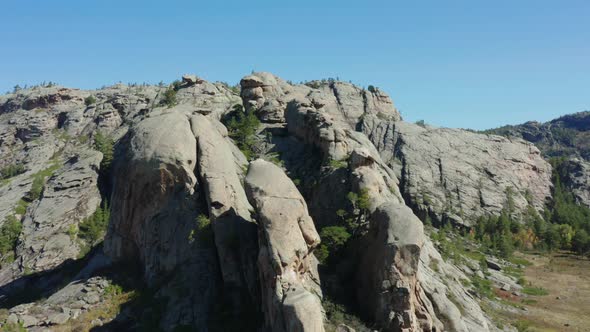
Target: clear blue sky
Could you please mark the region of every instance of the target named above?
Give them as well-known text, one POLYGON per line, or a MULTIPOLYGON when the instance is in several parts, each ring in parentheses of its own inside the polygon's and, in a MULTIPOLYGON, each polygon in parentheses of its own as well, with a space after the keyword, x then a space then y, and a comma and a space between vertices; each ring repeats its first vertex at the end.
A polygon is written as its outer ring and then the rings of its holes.
POLYGON ((93 88, 118 82, 170 82, 184 73, 192 72, 212 81, 219 80, 234 83, 253 70, 269 71, 295 82, 316 78, 335 77, 365 86, 372 84, 388 92, 406 119, 412 121, 423 119, 432 124, 453 127, 486 128, 529 120, 548 120, 562 114, 590 109, 590 0, 434 1, 195 1, 126 1, 122 0, 66 1, 3 1, 0 23, 0 91, 10 90, 15 84, 34 84, 48 79, 70 87, 93 88))

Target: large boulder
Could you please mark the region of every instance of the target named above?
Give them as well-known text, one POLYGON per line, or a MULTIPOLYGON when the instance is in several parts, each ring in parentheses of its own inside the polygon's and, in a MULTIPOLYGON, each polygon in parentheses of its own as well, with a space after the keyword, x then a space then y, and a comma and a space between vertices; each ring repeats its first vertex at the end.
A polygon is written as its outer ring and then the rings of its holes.
POLYGON ((215 290, 218 286, 217 267, 214 248, 210 243, 208 227, 201 218, 197 218, 199 214, 208 215, 205 200, 198 187, 194 171, 197 161, 197 144, 187 115, 179 110, 172 109, 154 113, 131 129, 127 136, 120 142, 113 164, 113 190, 111 198, 111 221, 104 247, 105 252, 116 261, 138 262, 143 268, 145 279, 149 286, 161 285, 156 296, 169 298, 159 326, 170 330, 179 325, 190 325, 202 330, 206 329, 215 290), (181 285, 191 282, 183 294, 179 294, 174 285, 181 285))
POLYGON ((272 163, 261 160, 251 162, 245 181, 245 187, 249 200, 256 210, 260 229, 259 237, 260 247, 258 266, 260 274, 262 293, 262 306, 266 328, 275 331, 324 331, 321 303, 311 284, 319 279, 314 272, 315 259, 311 252, 321 242, 312 220, 307 211, 307 205, 295 186, 283 171, 272 163))
POLYGON ((407 206, 384 203, 376 209, 370 217, 371 223, 368 234, 366 238, 367 246, 363 253, 361 264, 357 273, 359 281, 357 285, 357 291, 360 307, 366 317, 371 317, 374 322, 386 331, 417 330, 422 327, 419 318, 426 318, 424 330, 430 330, 432 326, 431 318, 426 310, 420 309, 418 282, 416 276, 419 264, 420 251, 424 240, 424 236, 421 222, 407 206))
POLYGON ((216 247, 224 284, 224 290, 234 298, 236 302, 234 308, 238 309, 249 300, 258 297, 258 292, 256 260, 258 250, 257 241, 257 226, 250 216, 251 207, 242 186, 240 176, 241 171, 236 163, 232 149, 233 143, 228 139, 225 127, 219 123, 200 114, 190 117, 191 127, 197 141, 197 165, 198 175, 207 201, 208 211, 214 234, 216 247), (250 297, 241 296, 244 290, 249 291, 250 297))
POLYGON ((369 200, 367 221, 369 230, 362 238, 358 251, 360 256, 356 274, 356 293, 363 316, 385 331, 404 331, 423 330, 428 331, 442 328, 442 324, 437 320, 429 300, 423 293, 417 278, 421 251, 425 238, 422 223, 404 203, 397 190, 392 190, 393 183, 378 156, 371 156, 367 149, 359 148, 353 151, 350 158, 351 181, 354 192, 365 192, 369 200))
POLYGON ((193 195, 196 182, 194 171, 196 160, 196 142, 187 117, 179 112, 170 112, 148 118, 132 129, 115 158, 112 201, 112 219, 107 240, 105 244, 105 251, 116 259, 140 258, 146 266, 146 275, 149 280, 155 279, 159 270, 168 271, 175 267, 179 259, 175 251, 183 247, 176 241, 170 241, 175 235, 160 230, 177 225, 168 225, 162 210, 167 211, 174 215, 174 209, 180 207, 183 197, 193 195), (173 247, 180 246, 175 250, 158 250, 165 241, 168 236, 169 245, 173 247))
POLYGON ((292 100, 306 99, 317 108, 353 128, 358 124, 365 113, 378 115, 393 120, 400 120, 401 116, 394 106, 390 98, 383 92, 377 89, 369 91, 360 88, 352 84, 333 80, 312 81, 305 84, 293 84, 285 81, 269 73, 263 72, 257 72, 243 78, 240 83, 242 88, 241 95, 247 108, 251 107, 257 111, 262 121, 269 123, 285 122, 285 111, 292 100))

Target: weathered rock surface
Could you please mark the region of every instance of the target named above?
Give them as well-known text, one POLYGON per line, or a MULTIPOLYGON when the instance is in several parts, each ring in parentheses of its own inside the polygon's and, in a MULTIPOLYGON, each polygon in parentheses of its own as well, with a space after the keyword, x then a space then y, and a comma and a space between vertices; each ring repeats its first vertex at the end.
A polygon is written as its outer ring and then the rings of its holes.
POLYGON ((470 292, 463 285, 464 281, 469 279, 463 272, 453 265, 445 261, 437 251, 430 239, 426 238, 420 256, 420 264, 418 270, 418 279, 425 294, 431 302, 437 319, 445 323, 445 330, 458 331, 495 331, 496 327, 484 313, 476 300, 470 292))
POLYGON ((370 217, 371 223, 367 237, 368 246, 364 252, 359 272, 359 283, 357 287, 358 298, 362 309, 367 317, 372 317, 376 323, 386 331, 418 330, 424 324, 423 330, 430 330, 432 326, 432 319, 426 310, 422 312, 417 308, 419 291, 416 277, 421 249, 424 239, 422 225, 407 206, 384 203, 376 209, 370 217), (424 322, 420 325, 419 318, 424 318, 424 322))
POLYGON ((590 111, 586 111, 565 115, 544 123, 533 121, 518 125, 509 125, 484 131, 486 133, 490 133, 510 137, 518 137, 533 143, 540 149, 545 156, 550 157, 560 156, 574 158, 581 158, 586 160, 590 160, 590 137, 587 133, 590 129, 590 111))
POLYGON ((345 122, 354 128, 364 114, 379 114, 383 117, 395 120, 401 120, 400 116, 389 96, 379 90, 372 92, 361 89, 351 84, 332 80, 324 81, 312 81, 304 85, 293 85, 269 73, 261 72, 244 77, 241 81, 242 91, 241 95, 247 107, 253 107, 257 110, 262 121, 271 123, 276 122, 285 122, 284 115, 290 101, 303 98, 307 99, 315 108, 322 109, 323 114, 335 116, 340 120, 345 122))
MULTIPOLYGON (((155 299, 165 299, 161 312, 144 314, 159 317, 159 328, 170 330, 185 325, 199 330, 224 329, 224 324, 238 321, 243 329, 256 328, 277 331, 324 331, 324 318, 317 261, 313 253, 320 241, 317 229, 342 222, 336 211, 354 212, 346 193, 364 191, 370 197, 366 214, 358 218, 360 225, 351 256, 343 258, 342 264, 356 269, 348 276, 351 283, 335 287, 352 296, 370 325, 386 331, 425 330, 488 331, 494 328, 463 284, 464 272, 443 261, 410 208, 442 218, 459 218, 462 210, 465 223, 474 216, 497 212, 503 207, 508 185, 514 188, 514 201, 520 210, 528 204, 524 199, 527 188, 537 209, 548 194, 549 169, 532 145, 512 140, 448 129, 424 128, 402 122, 390 98, 378 89, 367 91, 348 83, 325 80, 293 85, 269 73, 254 73, 241 80, 241 94, 222 83, 210 83, 190 74, 170 87, 119 84, 90 92, 59 87, 39 87, 0 97, 0 167, 22 163, 25 172, 0 183, 0 226, 6 216, 15 215, 15 206, 32 188, 32 176, 56 163, 56 171, 47 177, 41 198, 31 202, 25 214, 17 216, 24 228, 17 242, 16 261, 0 267, 0 304, 10 302, 15 289, 51 285, 47 300, 21 304, 10 309, 8 321, 24 323, 33 330, 66 323, 102 303, 105 281, 78 275, 63 288, 60 269, 74 268, 68 262, 80 254, 80 243, 70 231, 95 210, 101 200, 99 186, 110 200, 112 218, 103 248, 110 258, 130 266, 139 264, 155 299), (227 130, 219 121, 239 103, 252 108, 263 122, 254 150, 284 166, 286 170, 260 159, 251 163, 244 181, 247 160, 228 137, 227 130), (99 131, 117 141, 110 182, 99 184, 100 153, 92 150, 92 140, 99 131), (177 105, 170 107, 162 103, 164 91, 175 88, 177 105), (258 310, 263 312, 264 322, 260 323, 258 310)), ((111 262, 95 247, 84 270, 103 268, 111 262)), ((514 287, 499 271, 491 280, 514 287)), ((91 323, 97 326, 109 323, 102 318, 91 323)))
POLYGON ((225 291, 235 298, 237 307, 244 305, 247 301, 258 297, 257 272, 255 268, 258 249, 257 240, 257 227, 250 216, 251 208, 241 183, 240 176, 241 171, 236 163, 232 149, 233 144, 229 141, 225 127, 221 124, 202 115, 196 114, 190 118, 191 127, 197 142, 197 166, 199 179, 201 180, 207 201, 209 217, 212 225, 225 291), (250 293, 250 299, 245 299, 239 295, 242 289, 247 289, 250 293))
POLYGON ((590 125, 590 111, 576 113, 565 115, 553 120, 543 123, 533 121, 518 125, 509 125, 484 131, 485 132, 510 137, 518 137, 535 144, 546 158, 559 157, 566 158, 566 162, 562 165, 564 169, 560 172, 563 185, 574 194, 579 203, 590 206, 590 198, 588 194, 590 190, 590 183, 588 179, 588 163, 590 159, 590 125))
POLYGON ((321 241, 307 210, 307 205, 295 186, 282 170, 271 163, 261 160, 251 162, 245 181, 245 188, 249 199, 256 210, 260 228, 259 235, 260 249, 258 265, 260 273, 263 311, 266 327, 273 331, 324 331, 321 302, 310 283, 319 282, 318 276, 313 274, 315 259, 311 252, 321 241))
POLYGON ((35 272, 49 270, 61 264, 64 260, 77 258, 80 252, 80 248, 76 236, 78 226, 83 220, 91 215, 101 203, 101 197, 97 186, 99 165, 102 158, 101 152, 89 151, 71 157, 65 164, 48 182, 39 201, 31 206, 23 221, 23 234, 16 253, 20 259, 18 264, 28 271, 35 272))
POLYGON ((189 105, 197 112, 206 115, 211 115, 214 119, 219 119, 224 115, 232 110, 233 106, 237 104, 241 105, 242 102, 239 96, 227 86, 218 82, 212 83, 202 80, 197 80, 194 84, 182 86, 178 91, 176 95, 179 104, 189 105))
POLYGON ((379 150, 384 161, 395 170, 399 177, 402 194, 416 212, 424 216, 428 215, 440 221, 449 220, 460 224, 471 225, 480 215, 497 214, 507 206, 508 196, 512 197, 517 213, 523 213, 530 204, 537 210, 542 210, 546 201, 551 195, 551 166, 543 160, 538 149, 529 143, 518 139, 511 140, 500 136, 478 134, 456 129, 425 127, 409 123, 384 121, 375 117, 364 118, 363 130, 379 150))
MULTIPOLYGON (((212 248, 207 247, 200 241, 191 241, 191 235, 200 227, 196 222, 199 211, 206 211, 205 200, 195 188, 197 181, 194 171, 197 160, 197 144, 187 115, 180 111, 169 110, 154 114, 132 127, 127 137, 123 139, 116 155, 113 167, 114 172, 110 227, 105 242, 105 252, 116 261, 141 261, 147 283, 152 286, 171 276, 170 284, 187 282, 189 277, 194 281, 182 298, 175 296, 167 308, 161 323, 162 327, 188 324, 204 329, 207 323, 207 314, 217 282, 216 273, 217 266, 212 248), (191 301, 192 296, 199 297, 200 301, 191 301)), ((158 296, 173 296, 170 290, 163 286, 158 296)))
MULTIPOLYGON (((285 122, 287 133, 274 131, 271 150, 280 153, 288 168, 298 174, 312 174, 317 180, 307 197, 310 205, 310 211, 319 225, 325 226, 335 222, 337 210, 347 207, 346 193, 366 190, 370 198, 370 210, 384 209, 372 214, 368 221, 369 229, 365 247, 358 248, 362 268, 357 269, 358 288, 366 291, 355 294, 367 318, 381 328, 393 331, 409 328, 415 330, 442 330, 447 328, 452 330, 454 326, 464 326, 480 331, 492 330, 479 306, 467 293, 459 281, 454 281, 454 289, 467 299, 463 302, 473 307, 471 315, 475 318, 465 318, 459 309, 437 287, 423 288, 419 270, 428 268, 418 263, 423 254, 421 248, 429 242, 423 235, 420 221, 404 203, 394 171, 382 160, 380 152, 366 136, 355 130, 369 117, 389 123, 399 119, 396 112, 381 112, 376 116, 362 107, 362 102, 349 101, 334 108, 326 107, 329 102, 317 102, 323 98, 312 99, 317 93, 305 95, 301 91, 309 87, 296 86, 291 88, 279 79, 265 75, 255 75, 244 78, 242 82, 244 100, 260 111, 264 122, 285 122), (324 161, 324 166, 331 160, 340 160, 347 168, 331 167, 328 172, 320 170, 320 176, 311 169, 319 165, 296 161, 298 155, 302 159, 310 153, 294 146, 304 144, 320 152, 313 157, 324 161), (449 317, 439 318, 441 311, 434 304, 442 306, 449 317), (272 114, 273 118, 265 119, 265 114, 272 114)), ((439 255, 431 244, 427 250, 439 255)))
MULTIPOLYGON (((193 195, 196 179, 193 172, 196 162, 196 141, 190 127, 190 123, 185 115, 175 112, 169 112, 146 119, 132 129, 114 163, 115 174, 112 198, 112 218, 110 235, 105 244, 105 251, 115 259, 132 258, 140 258, 148 268, 146 272, 148 280, 156 278, 156 272, 161 270, 168 271, 176 266, 180 248, 158 252, 150 252, 159 247, 159 243, 169 242, 171 246, 181 245, 177 242, 165 238, 174 236, 158 229, 159 223, 151 220, 161 214, 163 210, 169 210, 172 214, 186 195, 193 195)), ((178 225, 169 225, 175 229, 178 225)), ((162 219, 160 223, 166 223, 162 219)))
POLYGON ((563 173, 561 181, 573 194, 578 202, 587 206, 590 207, 590 162, 580 159, 575 158, 565 161, 561 167, 563 167, 562 173, 563 173))
POLYGON ((97 307, 105 304, 108 300, 105 291, 109 285, 109 281, 101 277, 92 277, 85 280, 73 282, 66 285, 61 289, 46 299, 36 302, 21 304, 9 309, 8 314, 11 320, 22 323, 28 330, 33 332, 40 331, 46 331, 48 327, 65 324, 71 319, 76 319, 81 315, 97 307))

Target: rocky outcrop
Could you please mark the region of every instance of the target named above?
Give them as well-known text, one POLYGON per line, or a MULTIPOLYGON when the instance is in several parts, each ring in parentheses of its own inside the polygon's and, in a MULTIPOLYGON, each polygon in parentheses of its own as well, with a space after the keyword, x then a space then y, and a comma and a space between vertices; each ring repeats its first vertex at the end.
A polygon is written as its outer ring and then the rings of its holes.
MULTIPOLYGON (((465 281, 469 280, 467 275, 460 270, 455 266, 444 260, 434 246, 430 239, 426 238, 422 247, 417 277, 424 293, 431 302, 437 318, 444 323, 446 330, 462 332, 477 331, 496 331, 495 326, 482 310, 478 302, 474 297, 473 292, 467 289, 464 285, 465 281)), ((478 262, 473 262, 477 267, 478 262)), ((476 266, 474 271, 478 271, 476 266)))
MULTIPOLYGON (((399 118, 392 111, 376 115, 368 114, 359 102, 335 103, 343 107, 330 108, 328 102, 319 102, 322 98, 313 99, 321 88, 321 81, 311 87, 296 86, 290 91, 313 90, 311 94, 289 93, 277 96, 277 91, 289 91, 289 86, 273 77, 274 81, 257 76, 265 87, 252 92, 261 98, 244 99, 257 109, 273 114, 282 114, 271 121, 280 121, 284 118, 287 134, 273 135, 273 147, 286 161, 287 168, 297 172, 292 175, 307 174, 316 177, 307 197, 311 213, 320 227, 338 223, 337 209, 348 209, 347 193, 365 191, 369 197, 369 215, 364 223, 368 229, 361 246, 354 248, 360 257, 356 270, 355 296, 366 319, 382 329, 390 331, 415 330, 443 330, 448 327, 459 326, 464 318, 455 304, 446 302, 447 310, 460 314, 441 320, 431 299, 436 298, 436 288, 423 289, 420 278, 422 247, 429 242, 423 233, 421 222, 404 203, 394 171, 382 160, 380 152, 366 136, 356 130, 363 119, 374 118, 388 123, 399 118), (307 165, 296 159, 305 159, 308 153, 295 146, 310 146, 312 151, 318 151, 314 157, 323 160, 323 165, 336 165, 313 171, 319 165, 307 165), (270 86, 276 82, 278 86, 270 86)), ((466 325, 481 331, 490 330, 487 320, 483 319, 481 324, 466 325)), ((250 76, 241 81, 244 88, 255 85, 255 79, 250 76)), ((484 316, 479 306, 472 301, 474 315, 484 316)), ((348 286, 339 290, 344 292, 351 288, 348 286)))
POLYGON ((357 289, 360 306, 367 317, 372 317, 375 322, 386 331, 421 330, 432 330, 432 319, 427 310, 422 311, 418 298, 420 294, 416 277, 421 248, 424 240, 424 236, 421 222, 415 217, 409 208, 404 206, 385 203, 377 208, 370 217, 371 223, 366 239, 368 246, 364 252, 359 272, 359 283, 357 289))
MULTIPOLYGON (((64 271, 92 265, 95 257, 104 257, 101 270, 113 260, 130 267, 139 265, 154 300, 163 305, 144 311, 165 330, 189 326, 196 330, 230 330, 224 324, 239 322, 241 330, 323 331, 326 319, 320 299, 335 288, 354 300, 354 313, 363 316, 372 327, 386 331, 487 331, 494 328, 462 284, 464 273, 442 259, 422 229, 422 224, 405 202, 411 203, 414 210, 443 218, 468 218, 502 209, 507 187, 512 187, 516 206, 523 209, 525 196, 536 208, 547 197, 548 166, 540 161, 537 149, 520 141, 447 129, 424 128, 402 122, 390 98, 377 88, 364 89, 331 79, 294 85, 268 73, 254 73, 241 80, 241 93, 223 83, 211 83, 189 74, 171 85, 119 84, 93 91, 39 87, 0 97, 0 166, 23 165, 23 173, 0 182, 0 222, 12 214, 24 223, 18 240, 15 261, 0 268, 0 304, 15 301, 17 291, 41 284, 49 300, 12 307, 10 317, 34 329, 61 324, 102 302, 106 282, 77 275, 65 287, 64 271), (357 227, 337 270, 326 272, 328 265, 322 266, 323 290, 314 251, 321 241, 316 229, 346 223, 341 212, 354 216, 357 227), (250 163, 228 137, 227 129, 218 121, 242 103, 263 121, 252 149, 281 166, 260 160, 250 163), (84 260, 77 260, 81 243, 73 230, 96 209, 101 199, 98 187, 111 203, 111 220, 104 246, 105 258, 96 246, 84 260), (99 132, 117 141, 110 179, 98 184, 109 174, 99 170, 100 153, 93 151, 92 140, 99 132), (14 209, 32 188, 32 178, 52 165, 53 174, 47 175, 40 199, 31 201, 23 215, 14 209), (369 196, 363 211, 346 197, 350 192, 369 196), (165 91, 176 91, 176 105, 162 102, 165 91), (485 177, 479 190, 479 176, 485 177)), ((328 326, 350 327, 330 321, 328 326)), ((120 319, 130 319, 126 311, 120 319)))
POLYGON ((212 83, 203 80, 197 79, 194 84, 188 84, 181 86, 176 95, 179 104, 189 105, 197 112, 205 115, 209 115, 216 119, 220 119, 222 116, 231 111, 236 104, 241 105, 242 101, 236 92, 232 91, 229 87, 220 82, 212 83))
POLYGON ((442 128, 426 127, 408 123, 384 121, 375 117, 365 117, 362 129, 380 152, 383 159, 399 175, 401 192, 415 211, 423 216, 427 215, 439 221, 449 221, 470 226, 478 217, 492 214, 496 215, 507 206, 509 198, 513 201, 517 213, 523 213, 530 204, 537 210, 542 210, 546 201, 551 197, 551 166, 543 160, 538 149, 530 143, 516 139, 511 140, 500 136, 477 134, 463 130, 442 128))
POLYGON ((586 206, 590 207, 590 162, 580 159, 575 158, 567 160, 560 166, 561 170, 561 181, 574 195, 578 203, 583 204, 586 206))
POLYGON ((586 160, 590 160, 590 137, 586 134, 590 129, 590 111, 585 111, 576 113, 565 115, 553 120, 543 123, 531 121, 518 125, 509 125, 483 131, 484 133, 500 135, 508 137, 516 137, 521 138, 535 144, 546 157, 555 157, 559 156, 573 158, 581 158, 586 160))
POLYGON ((578 112, 580 113, 569 114, 544 123, 534 122, 528 122, 518 125, 509 125, 484 131, 484 132, 511 137, 518 137, 533 143, 538 147, 546 158, 559 157, 566 158, 560 166, 561 170, 559 170, 562 184, 575 195, 577 202, 590 207, 590 198, 588 194, 590 187, 588 175, 590 156, 590 137, 587 133, 590 129, 590 111, 578 112))
POLYGON ((242 91, 241 95, 246 106, 255 108, 263 122, 274 123, 284 123, 286 110, 290 101, 305 99, 317 109, 322 109, 322 114, 330 115, 354 128, 364 114, 373 114, 393 120, 400 120, 401 117, 388 96, 380 90, 367 91, 348 83, 331 80, 317 81, 312 81, 305 84, 293 85, 269 73, 261 72, 244 77, 241 81, 242 91))
POLYGON ((188 324, 203 329, 207 326, 207 317, 217 281, 216 274, 217 267, 212 246, 207 244, 207 238, 199 236, 199 231, 206 231, 206 225, 196 217, 206 212, 205 198, 199 190, 194 172, 197 161, 197 144, 186 114, 175 110, 155 113, 132 128, 116 152, 113 167, 113 192, 111 198, 111 221, 105 243, 105 252, 116 261, 140 261, 147 283, 152 286, 167 281, 156 296, 166 296, 171 299, 162 318, 162 327, 171 327, 181 324, 188 324), (185 283, 192 279, 191 286, 181 298, 168 288, 173 285, 185 283), (191 297, 198 297, 200 301, 192 301, 191 297))
POLYGON ((196 114, 190 120, 192 130, 197 141, 197 170, 207 202, 209 218, 211 222, 224 285, 225 292, 235 299, 234 307, 238 308, 254 298, 258 298, 257 272, 255 268, 258 249, 257 240, 257 226, 250 216, 251 207, 246 196, 239 177, 240 171, 231 148, 233 144, 229 141, 225 127, 221 124, 202 115, 196 114), (248 290, 250 296, 245 298, 240 294, 244 290, 248 290))
MULTIPOLYGON (((20 324, 29 331, 33 332, 42 331, 46 331, 48 327, 56 327, 67 323, 68 321, 77 319, 86 313, 98 307, 106 305, 109 299, 106 290, 109 286, 109 281, 101 277, 93 277, 86 280, 73 282, 66 285, 41 303, 24 303, 11 308, 8 311, 7 323, 20 324)), ((98 322, 103 323, 98 317, 98 322)), ((98 325, 98 323, 93 323, 93 325, 98 325)))
POLYGON ((101 152, 89 151, 71 157, 65 164, 48 182, 39 201, 32 205, 24 218, 21 241, 15 254, 20 257, 19 265, 29 272, 45 271, 54 268, 69 259, 76 259, 80 253, 80 246, 76 235, 80 224, 94 212, 101 202, 101 197, 97 186, 99 165, 102 158, 101 152))
POLYGON ((398 192, 392 191, 385 181, 389 175, 383 171, 384 167, 378 162, 379 157, 370 155, 366 149, 355 149, 350 157, 351 181, 355 192, 366 192, 369 198, 368 233, 363 236, 360 250, 360 259, 356 274, 357 283, 356 287, 357 297, 363 315, 368 318, 385 331, 429 331, 443 328, 442 324, 437 320, 429 301, 422 292, 417 277, 421 249, 425 240, 422 223, 401 200, 398 192))
POLYGON ((251 204, 255 207, 260 228, 259 234, 260 250, 258 264, 260 274, 262 293, 262 305, 266 328, 273 331, 324 331, 321 304, 318 295, 313 291, 318 289, 310 285, 319 281, 314 267, 317 263, 311 252, 321 241, 307 210, 307 205, 295 186, 282 170, 271 163, 261 160, 257 160, 251 163, 245 181, 245 188, 251 204))
MULTIPOLYGON (((186 246, 172 239, 175 235, 170 232, 179 225, 167 225, 167 217, 161 220, 157 217, 167 213, 174 215, 187 209, 178 209, 181 202, 195 193, 196 178, 193 172, 196 164, 196 142, 186 115, 175 112, 168 112, 148 118, 132 129, 116 157, 114 167, 114 187, 112 197, 112 219, 109 231, 110 236, 105 243, 105 251, 115 259, 128 259, 137 258, 142 260, 146 267, 146 276, 148 280, 155 280, 159 271, 169 271, 176 266, 183 255, 180 251, 186 246), (167 248, 161 252, 157 251, 166 242, 173 248, 167 248), (167 227, 172 227, 166 232, 167 227)), ((192 225, 186 225, 187 237, 192 225)))

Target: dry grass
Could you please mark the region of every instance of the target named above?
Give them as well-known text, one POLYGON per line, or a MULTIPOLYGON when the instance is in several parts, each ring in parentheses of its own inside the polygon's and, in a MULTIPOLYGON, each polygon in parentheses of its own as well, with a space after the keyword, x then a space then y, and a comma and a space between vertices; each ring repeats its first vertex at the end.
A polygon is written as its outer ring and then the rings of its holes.
POLYGON ((531 285, 537 289, 547 290, 548 295, 531 296, 521 299, 511 299, 527 309, 518 315, 511 314, 516 321, 520 321, 522 325, 527 325, 525 331, 590 331, 590 260, 567 253, 559 253, 551 255, 526 255, 527 259, 534 264, 525 268, 525 275, 527 286, 531 285))

